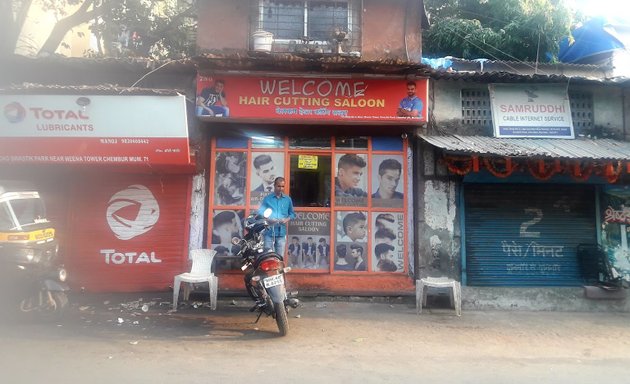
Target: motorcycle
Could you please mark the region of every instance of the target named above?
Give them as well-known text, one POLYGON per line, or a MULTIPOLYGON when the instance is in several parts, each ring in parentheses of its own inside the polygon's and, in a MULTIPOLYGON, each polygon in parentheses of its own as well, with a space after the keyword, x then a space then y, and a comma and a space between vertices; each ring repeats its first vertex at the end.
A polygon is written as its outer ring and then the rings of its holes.
POLYGON ((285 267, 283 257, 271 250, 264 250, 263 232, 270 227, 269 217, 272 213, 271 209, 266 209, 262 216, 255 213, 246 218, 244 227, 245 231, 243 238, 234 237, 231 241, 233 245, 240 247, 238 255, 241 259, 242 265, 241 269, 245 272, 245 287, 250 297, 255 301, 255 305, 249 310, 253 312, 258 311, 257 323, 263 314, 273 317, 276 322, 281 336, 287 335, 289 330, 288 315, 289 309, 299 307, 299 300, 295 296, 298 292, 293 292, 290 298, 287 294, 284 275, 292 269, 289 267, 285 267))
POLYGON ((19 184, 4 181, 0 183, 0 281, 3 286, 1 290, 6 300, 16 307, 16 312, 37 314, 41 319, 55 320, 60 318, 68 307, 69 301, 66 293, 69 289, 65 282, 67 278, 67 272, 58 261, 59 247, 54 228, 45 215, 45 206, 38 192, 19 184))

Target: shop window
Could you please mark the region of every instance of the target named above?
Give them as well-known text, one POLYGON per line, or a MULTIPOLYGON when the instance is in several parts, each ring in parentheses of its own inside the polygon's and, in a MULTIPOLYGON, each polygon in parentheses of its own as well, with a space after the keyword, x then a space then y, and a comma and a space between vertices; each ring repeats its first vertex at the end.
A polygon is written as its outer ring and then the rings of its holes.
POLYGON ((398 137, 373 137, 372 140, 372 149, 375 151, 403 151, 403 142, 402 138, 398 137))
POLYGON ((354 0, 327 1, 323 0, 261 0, 252 2, 252 32, 262 30, 272 33, 274 39, 273 43, 275 51, 333 53, 359 51, 361 2, 354 0))
POLYGON ((336 148, 357 149, 368 149, 368 137, 340 137, 335 139, 335 144, 336 148))
POLYGON ((291 155, 290 172, 290 187, 291 195, 295 207, 330 207, 331 181, 331 156, 327 155, 309 154, 298 154, 296 155, 291 155))
POLYGON ((252 148, 284 148, 284 140, 282 137, 264 136, 252 136, 252 148))
POLYGON ((314 138, 289 138, 289 148, 292 149, 331 149, 331 143, 330 138, 322 137, 316 137, 314 138))
POLYGON ((226 149, 246 149, 248 144, 248 138, 217 138, 217 145, 216 143, 217 148, 226 149))
POLYGON ((343 137, 293 138, 266 136, 249 137, 245 146, 231 147, 236 141, 213 139, 212 172, 209 217, 208 241, 217 252, 217 270, 222 271, 238 270, 241 262, 235 257, 236 251, 229 241, 231 237, 242 235, 242 223, 247 214, 258 209, 262 199, 273 191, 273 182, 277 176, 286 177, 288 184, 287 193, 292 197, 297 217, 289 222, 285 260, 295 271, 325 273, 404 273, 406 268, 406 256, 409 246, 406 241, 406 186, 408 167, 405 141, 399 137, 343 137))

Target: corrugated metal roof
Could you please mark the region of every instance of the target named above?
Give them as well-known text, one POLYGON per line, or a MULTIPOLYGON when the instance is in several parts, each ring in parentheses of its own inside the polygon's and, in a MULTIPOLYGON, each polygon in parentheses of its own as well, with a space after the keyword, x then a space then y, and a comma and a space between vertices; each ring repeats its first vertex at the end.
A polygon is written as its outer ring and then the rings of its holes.
POLYGON ((613 68, 609 65, 595 65, 560 63, 544 63, 509 61, 497 61, 480 59, 476 60, 468 60, 450 57, 444 57, 444 65, 449 65, 448 68, 433 69, 429 76, 436 80, 453 80, 496 83, 566 83, 570 81, 574 84, 585 84, 596 83, 626 86, 630 81, 628 77, 613 77, 613 68))
POLYGON ((577 76, 605 78, 608 73, 612 73, 612 66, 609 64, 600 65, 586 64, 562 63, 535 62, 517 61, 491 60, 482 59, 470 60, 450 57, 448 59, 451 64, 451 69, 456 72, 476 72, 483 73, 506 72, 515 74, 528 75, 538 74, 543 75, 563 75, 572 77, 577 76))
POLYGON ((180 94, 184 94, 184 91, 180 91, 173 89, 162 89, 129 87, 123 87, 109 84, 93 85, 49 85, 30 83, 22 83, 24 84, 14 85, 4 88, 0 88, 0 94, 26 94, 31 95, 35 94, 42 95, 72 95, 76 94, 87 95, 137 95, 160 96, 175 96, 180 94))
POLYGON ((448 152, 515 157, 542 158, 580 159, 603 160, 630 160, 630 142, 626 142, 609 139, 593 139, 587 138, 565 139, 498 138, 482 136, 472 136, 450 135, 441 136, 421 135, 419 136, 429 143, 448 152))

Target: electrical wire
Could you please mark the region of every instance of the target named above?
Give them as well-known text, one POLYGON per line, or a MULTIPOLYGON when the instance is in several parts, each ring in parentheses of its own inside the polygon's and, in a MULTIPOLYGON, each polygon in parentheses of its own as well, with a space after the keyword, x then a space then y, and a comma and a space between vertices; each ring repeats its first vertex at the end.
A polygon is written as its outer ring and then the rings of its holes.
MULTIPOLYGON (((474 43, 471 39, 467 39, 466 36, 460 34, 455 30, 447 26, 446 29, 455 35, 463 40, 467 40, 469 44, 470 44, 481 51, 489 55, 492 59, 499 61, 503 61, 489 51, 474 43)), ((482 41, 479 42, 484 45, 491 48, 495 51, 500 52, 516 61, 532 69, 536 70, 536 67, 507 53, 496 47, 482 41)), ((520 73, 517 69, 511 66, 504 61, 503 62, 505 65, 516 73, 520 73)), ((551 74, 544 71, 540 71, 547 76, 551 74)))
POLYGON ((167 65, 176 61, 178 60, 170 60, 165 63, 147 73, 140 78, 129 87, 128 86, 126 90, 122 90, 119 94, 121 94, 127 90, 133 88, 141 81, 151 74, 159 70, 167 65))

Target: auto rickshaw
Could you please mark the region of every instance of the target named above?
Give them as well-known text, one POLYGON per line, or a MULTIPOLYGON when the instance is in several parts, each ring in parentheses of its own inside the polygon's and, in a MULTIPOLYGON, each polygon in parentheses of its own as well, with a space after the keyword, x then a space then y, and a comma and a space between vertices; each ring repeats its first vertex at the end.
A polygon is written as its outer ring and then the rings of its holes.
POLYGON ((66 283, 67 273, 58 260, 58 242, 55 236, 55 228, 47 218, 44 202, 37 190, 21 182, 0 180, 0 294, 2 298, 17 305, 16 309, 22 313, 34 313, 46 318, 58 318, 68 306, 68 298, 66 293, 69 289, 66 283))

